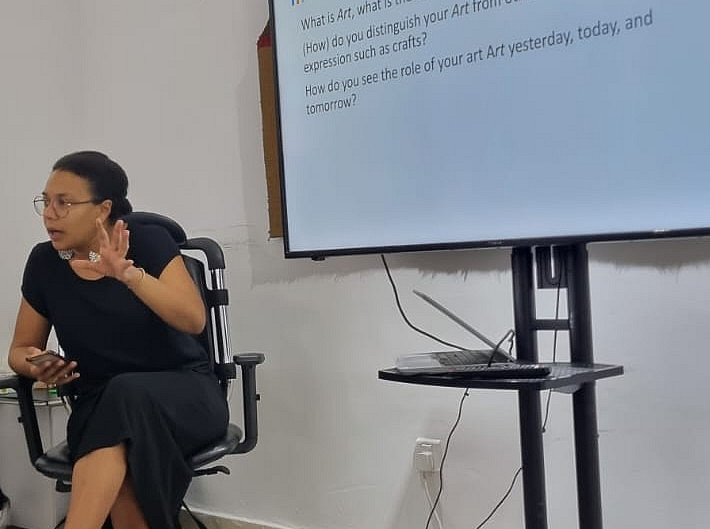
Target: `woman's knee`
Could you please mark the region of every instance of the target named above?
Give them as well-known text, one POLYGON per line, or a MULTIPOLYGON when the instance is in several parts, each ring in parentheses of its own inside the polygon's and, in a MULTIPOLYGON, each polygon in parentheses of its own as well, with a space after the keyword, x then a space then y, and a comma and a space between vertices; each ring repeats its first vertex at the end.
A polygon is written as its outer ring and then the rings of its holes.
POLYGON ((95 449, 85 454, 76 460, 75 465, 85 463, 95 462, 98 464, 104 464, 108 461, 126 461, 126 449, 125 442, 121 442, 114 445, 95 449))

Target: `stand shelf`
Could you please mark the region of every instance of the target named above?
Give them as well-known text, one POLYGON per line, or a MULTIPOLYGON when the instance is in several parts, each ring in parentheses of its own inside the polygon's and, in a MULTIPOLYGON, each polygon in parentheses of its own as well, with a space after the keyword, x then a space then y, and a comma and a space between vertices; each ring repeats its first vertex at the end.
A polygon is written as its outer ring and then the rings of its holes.
POLYGON ((393 368, 379 371, 377 376, 383 380, 424 385, 478 389, 518 390, 540 391, 553 389, 581 387, 582 384, 605 378, 617 376, 623 374, 623 367, 618 365, 594 364, 589 366, 569 363, 540 363, 550 367, 551 374, 544 378, 506 379, 479 379, 458 375, 435 374, 429 375, 423 374, 411 375, 403 374, 393 368))

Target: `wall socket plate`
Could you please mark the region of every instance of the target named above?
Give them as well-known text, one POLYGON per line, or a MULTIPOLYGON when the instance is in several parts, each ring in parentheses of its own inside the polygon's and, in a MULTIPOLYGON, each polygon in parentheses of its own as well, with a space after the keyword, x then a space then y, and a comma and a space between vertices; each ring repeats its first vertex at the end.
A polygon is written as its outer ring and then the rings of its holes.
POLYGON ((413 458, 414 469, 420 472, 439 472, 442 460, 442 450, 441 439, 427 438, 420 437, 416 439, 413 458))

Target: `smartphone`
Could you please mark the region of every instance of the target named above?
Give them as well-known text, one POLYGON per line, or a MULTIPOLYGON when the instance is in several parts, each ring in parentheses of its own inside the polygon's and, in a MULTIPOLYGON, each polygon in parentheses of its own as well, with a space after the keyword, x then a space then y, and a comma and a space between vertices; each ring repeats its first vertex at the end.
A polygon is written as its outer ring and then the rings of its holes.
POLYGON ((26 357, 26 360, 34 365, 39 365, 47 361, 54 360, 64 360, 64 358, 57 353, 51 350, 47 350, 39 354, 30 357, 26 357))

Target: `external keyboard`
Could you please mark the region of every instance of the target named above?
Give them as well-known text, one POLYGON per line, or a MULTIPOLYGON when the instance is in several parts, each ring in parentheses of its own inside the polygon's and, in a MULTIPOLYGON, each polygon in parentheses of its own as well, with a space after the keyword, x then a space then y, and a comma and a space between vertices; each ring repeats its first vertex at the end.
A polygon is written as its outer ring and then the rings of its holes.
POLYGON ((547 366, 533 363, 529 364, 512 362, 507 363, 495 363, 490 365, 484 364, 460 365, 452 368, 447 374, 464 376, 474 378, 543 378, 550 374, 550 368, 547 366))

